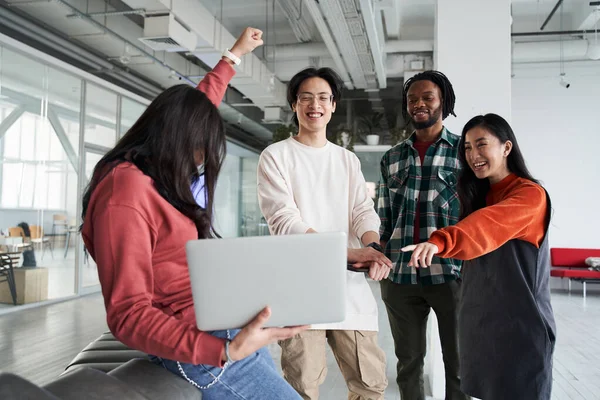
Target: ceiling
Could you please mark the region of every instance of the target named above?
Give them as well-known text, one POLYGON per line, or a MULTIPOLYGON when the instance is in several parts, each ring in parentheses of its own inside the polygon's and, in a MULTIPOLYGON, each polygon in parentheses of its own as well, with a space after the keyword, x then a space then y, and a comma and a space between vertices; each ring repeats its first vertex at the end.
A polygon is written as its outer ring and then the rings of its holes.
MULTIPOLYGON (((339 72, 346 84, 345 100, 340 103, 331 126, 343 124, 357 126, 359 117, 377 112, 384 113, 382 131, 403 123, 400 110, 402 84, 406 73, 411 73, 412 61, 422 61, 422 69, 433 68, 432 59, 436 6, 436 0, 72 0, 0 0, 0 30, 5 33, 147 98, 152 98, 163 89, 179 82, 197 83, 219 58, 222 49, 231 45, 235 37, 248 25, 264 31, 265 46, 245 58, 220 109, 231 136, 259 150, 270 142, 272 131, 281 123, 289 121, 289 109, 285 101, 286 82, 297 72, 306 66, 329 66, 339 72), (152 38, 151 26, 161 26, 179 44, 168 51, 157 50, 149 40, 143 43, 138 38, 152 38)), ((600 12, 594 13, 587 0, 565 0, 542 30, 541 26, 557 4, 557 0, 513 0, 511 4, 513 40, 513 62, 557 62, 559 54, 556 47, 560 38, 566 41, 564 59, 585 59, 588 35, 579 31, 593 29, 600 12), (555 31, 578 31, 558 36, 555 31)))

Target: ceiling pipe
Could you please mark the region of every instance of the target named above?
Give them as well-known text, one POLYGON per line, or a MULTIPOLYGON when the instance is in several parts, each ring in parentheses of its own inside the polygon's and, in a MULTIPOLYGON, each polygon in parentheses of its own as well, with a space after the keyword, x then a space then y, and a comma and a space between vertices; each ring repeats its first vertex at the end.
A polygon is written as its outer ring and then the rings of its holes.
MULTIPOLYGON (((278 60, 282 60, 305 59, 309 57, 329 57, 330 55, 326 45, 322 43, 301 43, 297 44, 290 44, 274 46, 269 46, 266 50, 267 57, 271 57, 276 56, 278 60)), ((392 53, 408 53, 433 52, 433 40, 396 40, 396 41, 387 41, 383 47, 383 53, 387 54, 392 53)))
POLYGON ((521 32, 511 33, 512 37, 535 36, 541 36, 564 35, 583 35, 588 34, 594 31, 578 30, 570 30, 568 31, 552 31, 540 32, 536 31, 532 32, 521 32))
MULTIPOLYGON (((513 43, 512 62, 516 64, 521 63, 550 62, 560 61, 561 53, 561 41, 548 41, 546 42, 527 42, 513 43)), ((577 40, 567 40, 562 42, 563 51, 562 55, 563 59, 568 61, 589 60, 588 54, 589 44, 588 40, 582 39, 577 40)))
POLYGON ((556 4, 540 28, 541 31, 543 31, 545 27, 549 22, 557 10, 560 6, 562 4, 563 0, 558 0, 556 4))
POLYGON ((394 40, 390 41, 387 41, 384 46, 384 53, 407 53, 428 52, 432 52, 434 48, 434 44, 433 40, 394 40))

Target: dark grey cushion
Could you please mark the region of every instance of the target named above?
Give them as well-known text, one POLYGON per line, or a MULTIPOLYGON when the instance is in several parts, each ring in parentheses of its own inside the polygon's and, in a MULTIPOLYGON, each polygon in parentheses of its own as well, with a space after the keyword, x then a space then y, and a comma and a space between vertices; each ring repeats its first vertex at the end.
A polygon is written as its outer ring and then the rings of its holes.
POLYGON ((107 372, 116 367, 134 358, 147 358, 147 354, 134 350, 89 350, 78 354, 67 367, 67 371, 73 370, 76 365, 84 365, 107 372))
POLYGON ((44 387, 48 391, 63 400, 82 400, 80 399, 93 400, 123 399, 130 400, 149 400, 147 397, 136 391, 120 380, 105 373, 91 368, 80 368, 63 375, 60 378, 44 387))
POLYGON ((121 342, 114 340, 99 340, 92 342, 82 350, 83 352, 87 351, 100 350, 133 350, 121 342))
POLYGON ((151 400, 161 400, 165 399, 174 400, 202 400, 201 392, 198 389, 182 378, 179 377, 162 367, 152 363, 148 360, 138 359, 134 359, 111 371, 109 375, 119 379, 124 382, 130 387, 141 393, 151 400))
POLYGON ((5 400, 59 400, 59 399, 47 391, 16 375, 8 373, 0 373, 0 399, 5 400))

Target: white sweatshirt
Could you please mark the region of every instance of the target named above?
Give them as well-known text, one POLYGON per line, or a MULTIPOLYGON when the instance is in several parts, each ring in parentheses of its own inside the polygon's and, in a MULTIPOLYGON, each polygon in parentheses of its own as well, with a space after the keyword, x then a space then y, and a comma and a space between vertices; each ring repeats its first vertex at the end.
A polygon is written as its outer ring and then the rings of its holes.
MULTIPOLYGON (((364 233, 370 231, 379 232, 380 220, 374 208, 374 203, 368 195, 365 180, 361 170, 359 159, 351 152, 330 142, 320 148, 309 147, 291 138, 271 145, 262 152, 258 166, 258 194, 260 207, 272 235, 301 234, 311 228, 318 232, 345 232, 348 237, 348 248, 362 248, 360 239, 364 233)), ((347 271, 347 318, 342 323, 313 325, 312 329, 360 330, 378 331, 378 315, 377 304, 363 273, 347 271)))

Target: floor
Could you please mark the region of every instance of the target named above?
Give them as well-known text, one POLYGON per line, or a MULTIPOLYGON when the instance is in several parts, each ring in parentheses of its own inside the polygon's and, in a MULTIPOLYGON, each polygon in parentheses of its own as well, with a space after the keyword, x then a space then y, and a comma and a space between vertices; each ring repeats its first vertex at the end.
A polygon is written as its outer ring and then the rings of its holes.
MULTIPOLYGON (((42 385, 54 379, 81 349, 106 329, 105 316, 101 295, 95 294, 70 301, 0 316, 0 370, 19 374, 38 384, 42 385)), ((554 361, 554 375, 553 400, 590 400, 599 398, 600 382, 600 294, 588 294, 587 299, 583 299, 580 292, 567 293, 557 289, 553 294, 553 305, 557 322, 558 338, 554 361)), ((386 399, 395 400, 400 399, 394 379, 395 362, 393 352, 393 345, 383 306, 380 301, 380 342, 387 355, 388 379, 390 383, 386 392, 386 399)), ((322 387, 322 399, 346 399, 345 385, 331 354, 328 354, 329 373, 322 387)), ((277 346, 270 346, 273 355, 276 360, 279 353, 277 346)), ((378 299, 378 285, 371 285, 378 299)))

